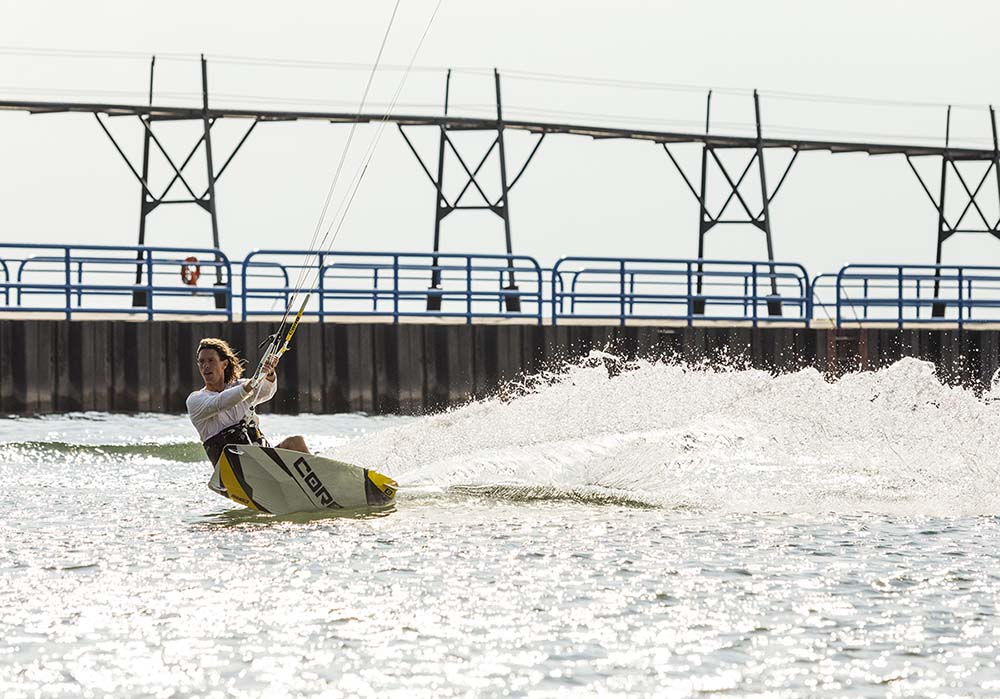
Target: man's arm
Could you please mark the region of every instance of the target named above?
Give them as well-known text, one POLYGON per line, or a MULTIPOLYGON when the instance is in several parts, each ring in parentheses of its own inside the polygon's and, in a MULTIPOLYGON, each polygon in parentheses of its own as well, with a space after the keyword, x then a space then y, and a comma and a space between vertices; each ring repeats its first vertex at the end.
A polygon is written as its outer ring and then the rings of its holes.
POLYGON ((203 391, 192 392, 189 396, 186 403, 190 418, 199 420, 207 418, 217 413, 230 408, 250 397, 243 384, 237 384, 218 393, 214 393, 203 391))
POLYGON ((271 399, 276 393, 277 386, 276 375, 273 371, 264 376, 251 400, 253 405, 258 405, 271 399))

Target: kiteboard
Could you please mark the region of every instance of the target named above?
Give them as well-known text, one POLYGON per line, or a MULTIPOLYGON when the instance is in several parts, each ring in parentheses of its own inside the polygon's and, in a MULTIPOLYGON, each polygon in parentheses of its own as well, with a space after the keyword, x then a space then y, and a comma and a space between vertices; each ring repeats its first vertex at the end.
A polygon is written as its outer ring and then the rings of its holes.
POLYGON ((224 448, 208 485, 211 490, 251 509, 274 514, 284 514, 384 506, 393 503, 398 485, 394 480, 374 471, 324 457, 284 449, 251 445, 229 445, 224 448))

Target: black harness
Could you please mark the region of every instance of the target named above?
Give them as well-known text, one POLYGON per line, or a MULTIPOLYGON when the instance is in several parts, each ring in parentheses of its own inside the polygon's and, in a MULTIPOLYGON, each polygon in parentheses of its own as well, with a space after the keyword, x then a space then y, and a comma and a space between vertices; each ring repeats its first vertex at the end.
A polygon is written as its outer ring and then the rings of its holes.
POLYGON ((238 423, 227 428, 202 443, 213 466, 217 463, 226 445, 235 444, 253 444, 263 446, 268 446, 266 439, 254 423, 243 419, 238 423))

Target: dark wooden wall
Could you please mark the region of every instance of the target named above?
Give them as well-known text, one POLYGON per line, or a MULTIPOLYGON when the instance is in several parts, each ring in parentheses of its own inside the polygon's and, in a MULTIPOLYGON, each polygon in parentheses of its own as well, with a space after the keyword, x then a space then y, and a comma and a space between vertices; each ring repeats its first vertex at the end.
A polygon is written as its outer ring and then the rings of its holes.
MULTIPOLYGON (((721 327, 661 328, 646 326, 399 325, 359 324, 302 324, 279 368, 279 394, 270 405, 271 411, 325 413, 358 411, 380 414, 421 414, 491 394, 519 376, 558 366, 593 349, 605 349, 625 358, 643 357, 788 371, 811 365, 831 375, 885 366, 907 355, 934 362, 942 380, 975 388, 985 387, 1000 363, 998 331, 920 330, 837 330, 721 327)), ((122 412, 184 412, 187 393, 202 385, 194 363, 194 348, 201 337, 224 337, 256 364, 258 343, 274 328, 271 324, 256 323, 0 320, 0 411, 6 414, 32 414, 88 410, 122 412)))

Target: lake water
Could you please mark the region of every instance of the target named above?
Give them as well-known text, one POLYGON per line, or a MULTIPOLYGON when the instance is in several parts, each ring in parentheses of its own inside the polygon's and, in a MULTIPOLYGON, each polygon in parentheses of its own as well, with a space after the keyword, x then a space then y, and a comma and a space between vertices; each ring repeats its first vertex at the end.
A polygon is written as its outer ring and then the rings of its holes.
POLYGON ((812 370, 777 378, 755 371, 714 372, 640 363, 612 378, 599 361, 514 389, 509 396, 425 418, 378 418, 363 416, 264 416, 263 428, 274 437, 301 431, 316 450, 386 472, 402 484, 394 510, 360 517, 270 516, 245 511, 206 489, 210 468, 185 416, 88 414, 0 421, 0 695, 7 697, 423 696, 1000 697, 998 603, 1000 593, 1000 402, 939 385, 928 365, 909 359, 881 372, 853 375, 830 384, 812 370))

